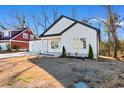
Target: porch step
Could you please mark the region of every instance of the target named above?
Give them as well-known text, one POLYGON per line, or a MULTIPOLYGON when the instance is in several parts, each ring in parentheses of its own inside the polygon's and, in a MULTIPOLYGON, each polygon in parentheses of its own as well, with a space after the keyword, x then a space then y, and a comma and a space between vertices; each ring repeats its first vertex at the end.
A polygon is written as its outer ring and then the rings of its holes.
POLYGON ((41 55, 46 56, 55 57, 59 57, 60 55, 60 53, 41 53, 41 55))
POLYGON ((55 55, 49 54, 40 53, 42 55, 49 56, 53 56, 55 55))

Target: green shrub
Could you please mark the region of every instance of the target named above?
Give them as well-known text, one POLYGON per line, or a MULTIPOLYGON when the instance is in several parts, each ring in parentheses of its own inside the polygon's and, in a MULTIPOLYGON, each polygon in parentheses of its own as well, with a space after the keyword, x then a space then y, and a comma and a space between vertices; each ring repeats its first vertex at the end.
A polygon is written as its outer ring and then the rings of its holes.
POLYGON ((62 48, 62 57, 65 57, 66 55, 66 51, 64 45, 62 48))
POLYGON ((92 47, 89 43, 89 52, 88 57, 92 59, 93 59, 94 56, 93 53, 92 47))
POLYGON ((78 56, 78 54, 79 53, 75 52, 75 56, 78 56))
POLYGON ((7 44, 6 46, 8 51, 10 51, 11 50, 10 45, 11 44, 7 44))

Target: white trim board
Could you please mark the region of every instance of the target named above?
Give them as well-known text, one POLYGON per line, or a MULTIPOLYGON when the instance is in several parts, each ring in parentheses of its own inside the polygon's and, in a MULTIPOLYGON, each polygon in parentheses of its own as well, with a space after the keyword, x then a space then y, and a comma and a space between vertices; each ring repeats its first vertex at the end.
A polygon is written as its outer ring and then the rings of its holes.
POLYGON ((15 40, 9 40, 11 41, 18 42, 22 42, 29 43, 29 41, 25 41, 15 40))

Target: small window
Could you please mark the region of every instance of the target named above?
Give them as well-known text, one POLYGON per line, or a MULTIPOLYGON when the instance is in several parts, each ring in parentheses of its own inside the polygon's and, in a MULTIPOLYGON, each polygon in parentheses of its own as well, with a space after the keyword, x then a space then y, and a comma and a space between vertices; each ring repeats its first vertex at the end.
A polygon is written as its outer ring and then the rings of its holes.
POLYGON ((53 40, 55 41, 51 41, 51 49, 59 49, 59 41, 57 40, 53 40))
POLYGON ((4 31, 4 36, 9 36, 9 31, 4 31))
POLYGON ((86 49, 86 38, 80 38, 80 40, 81 40, 83 44, 83 48, 86 49))
POLYGON ((76 49, 80 49, 84 48, 85 50, 86 46, 86 39, 84 38, 73 38, 73 48, 76 49))
POLYGON ((28 39, 28 34, 27 33, 23 33, 23 37, 24 39, 28 39))
POLYGON ((33 40, 34 39, 34 35, 30 35, 30 39, 33 40))

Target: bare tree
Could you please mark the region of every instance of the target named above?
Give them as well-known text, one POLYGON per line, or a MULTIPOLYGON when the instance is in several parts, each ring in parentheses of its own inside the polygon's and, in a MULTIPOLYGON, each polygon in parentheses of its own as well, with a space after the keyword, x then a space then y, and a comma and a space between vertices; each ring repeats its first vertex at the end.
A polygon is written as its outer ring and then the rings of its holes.
POLYGON ((25 28, 26 26, 26 18, 24 14, 20 14, 18 11, 14 10, 11 11, 7 13, 8 15, 8 17, 9 15, 12 20, 10 25, 8 22, 7 25, 21 28, 25 28), (13 25, 12 26, 12 24, 13 24, 13 25))
POLYGON ((41 7, 41 10, 39 12, 41 16, 41 21, 40 19, 38 23, 45 31, 47 28, 49 23, 50 24, 51 24, 49 20, 48 14, 47 11, 48 13, 48 8, 46 7, 41 7))
POLYGON ((6 28, 3 23, 0 23, 0 27, 5 30, 7 30, 7 26, 6 28))
POLYGON ((87 24, 89 24, 89 19, 88 18, 84 18, 80 21, 87 24))
POLYGON ((76 8, 72 8, 71 11, 71 17, 74 19, 78 18, 77 17, 77 13, 76 8))
POLYGON ((108 14, 107 13, 108 17, 108 22, 109 26, 108 27, 110 31, 109 32, 111 33, 109 33, 111 37, 112 47, 112 55, 115 59, 117 56, 117 39, 118 41, 117 34, 117 29, 121 27, 120 24, 124 19, 124 18, 122 18, 120 19, 118 14, 114 12, 111 6, 110 5, 106 6, 106 7, 108 14))
POLYGON ((116 17, 112 12, 111 7, 112 6, 107 6, 108 16, 109 20, 108 20, 110 25, 109 29, 112 35, 112 44, 113 50, 112 48, 113 52, 113 55, 112 55, 114 58, 117 57, 117 38, 115 33, 116 29, 115 30, 116 22, 117 18, 116 19, 112 17, 116 17))
POLYGON ((108 5, 109 6, 104 6, 104 7, 107 11, 106 16, 107 14, 107 19, 105 20, 101 20, 101 18, 95 17, 97 19, 101 21, 105 26, 105 31, 107 32, 108 36, 108 43, 109 41, 108 45, 109 43, 108 48, 109 52, 108 50, 108 54, 110 57, 112 52, 112 57, 116 58, 117 56, 117 47, 118 47, 117 43, 118 45, 117 41, 118 43, 117 30, 118 28, 122 28, 121 27, 120 23, 124 20, 124 18, 120 18, 118 14, 113 11, 112 6, 108 5))
POLYGON ((59 15, 59 12, 57 8, 55 7, 54 6, 52 13, 53 11, 53 21, 56 21, 59 15))
POLYGON ((32 14, 29 16, 31 16, 32 22, 34 26, 34 29, 37 35, 39 34, 38 28, 39 26, 38 21, 38 17, 36 15, 32 14))
POLYGON ((47 29, 50 24, 56 20, 59 16, 59 12, 57 8, 55 6, 51 12, 51 18, 54 20, 50 20, 50 16, 49 18, 50 15, 48 13, 48 7, 41 7, 41 9, 36 13, 34 13, 30 14, 32 21, 33 26, 35 31, 36 31, 37 35, 40 34, 37 32, 40 32, 38 31, 42 29, 43 31, 47 29))
POLYGON ((25 28, 25 22, 26 24, 25 16, 23 14, 22 16, 20 15, 21 16, 17 15, 17 19, 19 23, 21 28, 25 28))

